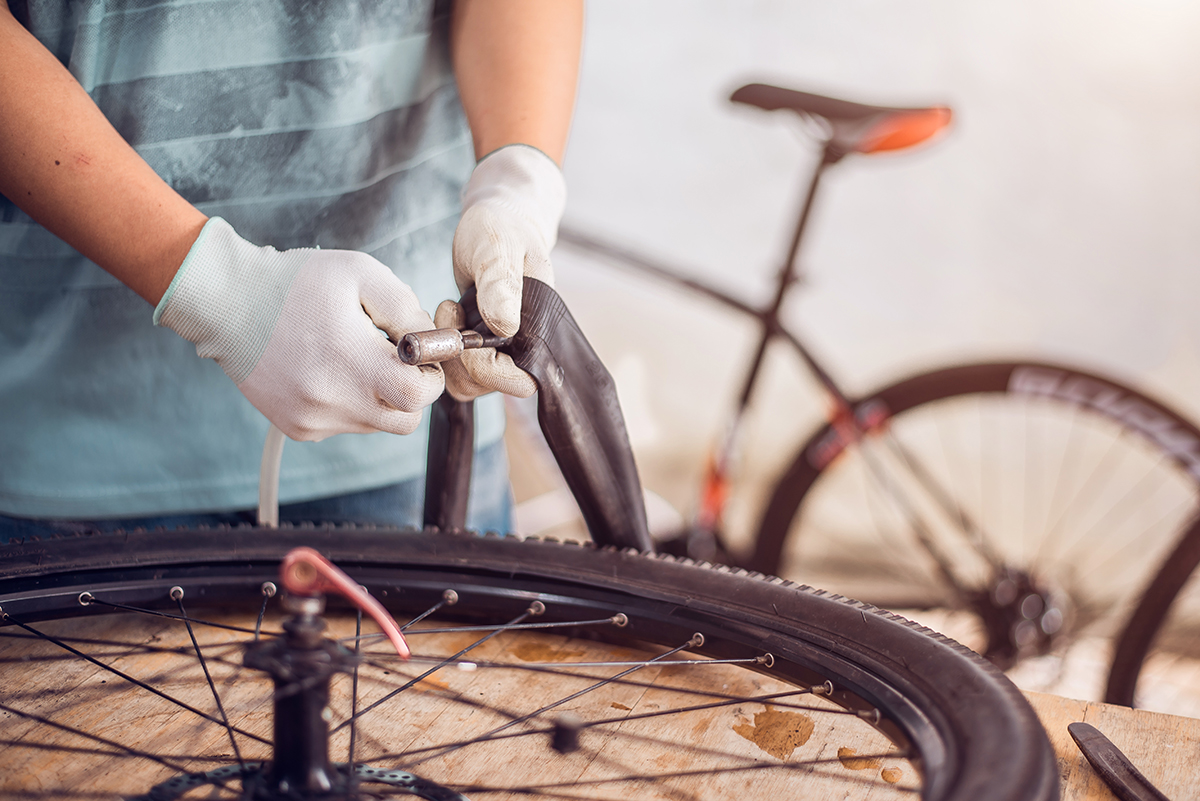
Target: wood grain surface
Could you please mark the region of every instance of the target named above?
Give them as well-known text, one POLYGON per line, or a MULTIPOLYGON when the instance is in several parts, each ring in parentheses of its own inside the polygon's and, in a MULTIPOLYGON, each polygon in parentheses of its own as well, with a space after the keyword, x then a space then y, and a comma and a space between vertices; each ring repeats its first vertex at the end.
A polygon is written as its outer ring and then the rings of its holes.
MULTIPOLYGON (((600 683, 629 668, 625 665, 587 666, 568 673, 558 666, 568 663, 641 660, 655 655, 554 635, 505 633, 468 652, 473 667, 443 667, 363 717, 356 735, 356 758, 378 768, 400 767, 478 799, 580 798, 597 799, 746 799, 786 797, 885 799, 914 797, 919 774, 877 730, 812 693, 770 700, 761 697, 797 689, 754 671, 696 660, 681 665, 644 667, 613 683, 600 683), (549 727, 566 712, 586 722, 577 751, 561 755, 550 747, 549 727), (455 748, 447 746, 491 734, 500 736, 455 748), (694 707, 668 716, 653 713, 694 707)), ((10 627, 0 631, 0 704, 0 798, 118 798, 136 794, 185 771, 206 771, 237 762, 225 728, 58 647, 10 627)), ((150 683, 206 715, 221 717, 183 626, 167 619, 102 616, 37 626, 108 666, 150 683)), ((195 629, 226 713, 240 731, 235 737, 242 760, 267 759, 271 732, 270 680, 240 666, 242 635, 207 627, 195 629)), ((416 659, 404 664, 373 640, 359 680, 359 709, 413 681, 434 664, 432 658, 456 653, 484 636, 473 631, 409 636, 416 659)), ((333 682, 333 725, 347 718, 352 680, 343 674, 333 682)), ((346 760, 350 729, 342 727, 330 739, 333 760, 346 760)), ((353 632, 353 620, 334 619, 331 633, 345 637, 353 632)), ((233 797, 207 788, 186 798, 233 797)), ((268 618, 264 628, 278 631, 279 620, 268 618)))
POLYGON ((1026 693, 1048 733, 1058 757, 1064 801, 1113 801, 1117 798, 1092 769, 1068 733, 1067 726, 1073 722, 1086 722, 1096 727, 1126 755, 1144 776, 1169 798, 1180 801, 1197 797, 1195 767, 1200 758, 1200 719, 1142 711, 1093 702, 1080 701, 1038 693, 1026 693))
MULTIPOLYGON (((697 660, 681 665, 644 667, 613 683, 600 682, 629 668, 625 665, 585 666, 568 673, 561 666, 571 663, 634 661, 655 656, 556 635, 508 632, 468 652, 466 666, 444 667, 413 683, 440 658, 469 647, 483 636, 475 631, 410 635, 415 660, 403 664, 373 640, 359 678, 359 710, 409 683, 412 687, 363 716, 356 733, 356 758, 376 767, 401 767, 477 798, 742 799, 785 797, 886 799, 914 797, 920 775, 880 733, 813 694, 770 700, 761 697, 796 689, 758 673, 697 660), (566 713, 585 722, 578 751, 563 755, 551 749, 549 728, 566 713), (660 717, 655 712, 700 707, 660 717), (729 702, 730 695, 761 698, 729 702), (447 747, 490 735, 485 741, 447 747)), ((221 718, 184 626, 165 619, 99 616, 37 625, 110 670, 12 627, 0 631, 0 767, 0 797, 106 799, 132 796, 185 771, 208 771, 237 761, 226 729, 181 705, 221 718), (151 693, 113 671, 150 683, 175 701, 151 693)), ((1192 798, 1194 766, 1200 757, 1200 720, 1028 693, 1056 748, 1066 801, 1104 801, 1115 798, 1092 770, 1066 731, 1069 722, 1086 721, 1103 731, 1168 798, 1192 798)), ((203 626, 195 628, 225 712, 236 727, 237 754, 249 761, 270 758, 272 685, 265 675, 241 667, 243 635, 203 626)), ((335 726, 349 715, 351 678, 334 678, 331 704, 335 726)), ((344 762, 350 738, 345 726, 331 736, 331 758, 344 762)), ((334 617, 330 635, 344 637, 353 633, 353 620, 334 617)), ((186 798, 233 797, 207 788, 186 798)), ((264 628, 277 632, 280 621, 269 616, 264 628)))

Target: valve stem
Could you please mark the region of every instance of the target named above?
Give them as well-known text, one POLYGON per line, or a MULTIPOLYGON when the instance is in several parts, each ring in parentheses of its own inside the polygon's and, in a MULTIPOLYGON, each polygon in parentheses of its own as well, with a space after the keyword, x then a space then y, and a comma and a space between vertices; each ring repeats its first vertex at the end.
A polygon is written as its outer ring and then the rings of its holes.
POLYGON ((458 357, 466 349, 503 347, 513 342, 511 337, 486 336, 473 330, 460 331, 452 328, 446 328, 409 333, 403 337, 397 347, 398 356, 406 364, 414 366, 439 363, 458 357))

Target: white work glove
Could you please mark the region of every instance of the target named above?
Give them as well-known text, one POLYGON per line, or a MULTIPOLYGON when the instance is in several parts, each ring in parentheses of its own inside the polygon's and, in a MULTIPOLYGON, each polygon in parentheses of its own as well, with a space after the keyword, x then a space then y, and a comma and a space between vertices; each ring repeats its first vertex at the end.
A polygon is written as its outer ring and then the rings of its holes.
MULTIPOLYGON (((565 205, 566 191, 563 175, 553 160, 534 147, 510 144, 488 155, 476 166, 464 192, 464 210, 453 240, 454 277, 461 292, 475 285, 479 312, 493 333, 507 338, 519 329, 523 280, 526 275, 553 286, 553 273, 549 257, 565 205)), ((443 363, 448 391, 458 400, 468 400, 493 390, 520 397, 532 396, 537 387, 532 377, 515 366, 511 358, 490 348, 466 351, 458 359, 443 363)), ((435 315, 438 327, 462 327, 463 313, 458 304, 448 300, 440 305, 435 315)))
POLYGON ((385 431, 407 435, 417 427, 423 409, 443 392, 442 370, 404 365, 383 331, 396 342, 407 333, 433 328, 413 292, 380 262, 361 252, 312 249, 277 250, 244 241, 224 219, 209 219, 154 312, 154 324, 165 325, 195 344, 198 356, 215 359, 248 400, 286 435, 296 440, 320 440, 335 434, 385 431))

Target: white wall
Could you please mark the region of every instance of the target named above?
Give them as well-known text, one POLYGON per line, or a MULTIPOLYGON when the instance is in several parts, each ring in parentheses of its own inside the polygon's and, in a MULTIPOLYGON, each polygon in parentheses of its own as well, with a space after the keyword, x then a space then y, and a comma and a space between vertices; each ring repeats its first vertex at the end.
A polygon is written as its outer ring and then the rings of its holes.
MULTIPOLYGON (((803 170, 815 154, 785 114, 732 106, 725 100, 735 87, 754 79, 887 106, 945 103, 954 107, 956 123, 944 141, 918 152, 848 160, 830 173, 803 257, 810 280, 788 309, 788 319, 853 391, 947 361, 1014 355, 1077 362, 1133 382, 1200 418, 1200 195, 1200 4, 1189 0, 839 0, 591 0, 576 122, 567 158, 570 224, 645 251, 751 298, 762 298, 783 254, 803 170)), ((712 437, 747 355, 746 327, 727 313, 561 247, 556 255, 561 290, 617 378, 647 483, 680 505, 689 502, 683 481, 712 437)), ((789 360, 779 359, 760 398, 744 474, 754 486, 773 472, 821 411, 818 398, 789 360)), ((753 493, 734 512, 748 520, 753 493)))

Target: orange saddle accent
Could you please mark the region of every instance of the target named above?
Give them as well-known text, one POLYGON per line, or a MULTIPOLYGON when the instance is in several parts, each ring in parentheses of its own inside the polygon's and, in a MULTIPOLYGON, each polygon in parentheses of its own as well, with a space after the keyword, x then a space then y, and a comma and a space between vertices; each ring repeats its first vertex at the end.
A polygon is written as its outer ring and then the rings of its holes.
POLYGON ((749 84, 736 90, 729 100, 768 110, 786 109, 805 116, 817 116, 827 121, 831 129, 831 144, 843 154, 854 153, 868 154, 906 149, 929 140, 948 126, 952 118, 951 108, 944 106, 897 108, 861 104, 764 84, 749 84))

